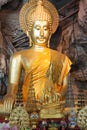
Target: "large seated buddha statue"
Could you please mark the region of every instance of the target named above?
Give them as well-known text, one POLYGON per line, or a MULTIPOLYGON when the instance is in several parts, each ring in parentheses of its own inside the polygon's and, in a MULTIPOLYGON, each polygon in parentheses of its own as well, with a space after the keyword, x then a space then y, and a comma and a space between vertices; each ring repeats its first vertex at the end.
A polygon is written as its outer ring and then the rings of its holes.
POLYGON ((32 86, 35 92, 35 96, 36 100, 40 102, 42 104, 41 107, 40 114, 41 118, 60 118, 63 116, 61 110, 61 106, 63 106, 65 100, 65 96, 67 88, 67 81, 68 73, 70 70, 71 62, 69 58, 65 55, 55 50, 50 49, 49 43, 52 35, 56 30, 59 24, 59 16, 57 11, 53 5, 47 0, 30 0, 29 2, 24 5, 20 12, 20 25, 22 29, 27 35, 29 38, 30 43, 31 47, 28 49, 19 51, 13 54, 10 59, 9 74, 9 83, 7 95, 5 96, 4 103, 4 109, 9 112, 12 108, 16 95, 19 85, 19 84, 22 71, 23 69, 25 73, 25 75, 22 88, 23 92, 23 96, 25 104, 27 103, 29 98, 28 97, 29 92, 28 91, 32 81, 32 86), (30 78, 31 76, 30 75, 32 74, 32 78, 30 78))

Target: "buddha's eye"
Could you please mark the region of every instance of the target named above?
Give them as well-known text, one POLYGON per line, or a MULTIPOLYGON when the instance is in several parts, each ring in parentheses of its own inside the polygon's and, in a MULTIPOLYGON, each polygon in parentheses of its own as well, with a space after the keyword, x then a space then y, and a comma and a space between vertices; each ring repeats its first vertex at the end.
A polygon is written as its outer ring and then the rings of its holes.
POLYGON ((45 31, 49 29, 48 28, 46 25, 44 28, 45 31))
POLYGON ((40 30, 40 26, 35 26, 36 31, 37 30, 40 30))

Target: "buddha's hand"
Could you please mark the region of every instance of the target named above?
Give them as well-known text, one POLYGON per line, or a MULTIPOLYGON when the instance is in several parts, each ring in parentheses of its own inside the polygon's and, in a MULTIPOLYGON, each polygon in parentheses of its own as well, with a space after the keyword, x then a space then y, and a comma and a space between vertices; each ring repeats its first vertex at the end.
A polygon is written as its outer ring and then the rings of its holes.
POLYGON ((10 113, 12 109, 14 101, 15 98, 11 95, 9 95, 7 94, 4 99, 3 110, 5 113, 10 113))

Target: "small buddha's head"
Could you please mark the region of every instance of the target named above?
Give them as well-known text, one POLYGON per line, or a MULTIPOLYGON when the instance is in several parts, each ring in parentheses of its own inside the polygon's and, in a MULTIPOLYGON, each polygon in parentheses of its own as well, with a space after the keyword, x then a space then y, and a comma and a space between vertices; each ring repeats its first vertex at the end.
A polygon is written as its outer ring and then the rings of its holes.
MULTIPOLYGON (((26 27, 24 28, 23 29, 29 38, 32 45, 33 44, 34 44, 42 46, 49 46, 49 42, 52 34, 56 31, 58 24, 59 20, 58 22, 59 19, 57 11, 53 5, 49 2, 46 0, 38 0, 38 1, 36 0, 36 2, 35 6, 33 2, 30 3, 30 5, 33 5, 29 10, 28 5, 23 9, 26 9, 27 10, 25 14, 25 17, 24 22, 23 20, 21 21, 26 23, 25 24, 26 27), (52 7, 52 9, 54 10, 50 11, 52 7), (55 18, 52 17, 56 17, 56 21, 55 18), (25 8, 27 7, 28 9, 25 8)), ((23 27, 23 24, 20 25, 23 27)), ((24 10, 20 13, 22 14, 22 13, 24 10)), ((31 1, 33 0, 29 0, 31 1)), ((21 18, 23 19, 23 17, 21 18)))

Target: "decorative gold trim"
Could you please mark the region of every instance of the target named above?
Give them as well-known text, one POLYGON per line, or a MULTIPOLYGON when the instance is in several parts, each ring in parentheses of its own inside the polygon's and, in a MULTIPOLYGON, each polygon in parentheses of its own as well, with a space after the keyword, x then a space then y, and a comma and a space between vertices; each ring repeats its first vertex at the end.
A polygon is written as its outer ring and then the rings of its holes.
MULTIPOLYGON (((29 2, 25 3, 25 4, 22 8, 20 12, 19 19, 20 25, 22 29, 26 34, 28 30, 27 20, 27 16, 29 15, 29 12, 37 6, 37 1, 39 0, 30 0, 29 2)), ((53 21, 52 22, 52 33, 54 33, 56 31, 59 24, 59 17, 58 12, 52 3, 51 3, 47 0, 43 0, 43 4, 44 6, 50 13, 53 21)))

